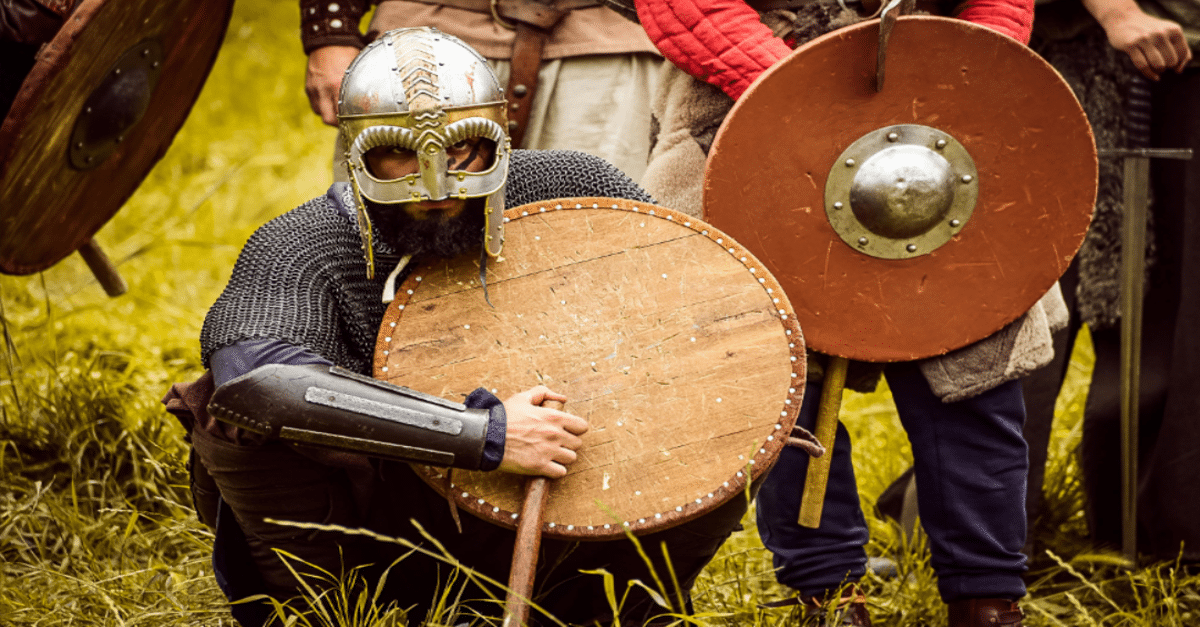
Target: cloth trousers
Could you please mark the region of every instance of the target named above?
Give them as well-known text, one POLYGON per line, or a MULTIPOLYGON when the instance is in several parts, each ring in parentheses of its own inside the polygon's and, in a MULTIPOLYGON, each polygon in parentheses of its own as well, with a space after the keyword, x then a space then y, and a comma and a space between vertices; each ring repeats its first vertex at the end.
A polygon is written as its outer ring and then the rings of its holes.
MULTIPOLYGON (((501 583, 507 582, 516 533, 461 510, 462 533, 457 530, 447 500, 423 482, 407 464, 379 460, 367 476, 317 462, 278 440, 250 448, 222 440, 202 430, 193 431, 196 460, 204 465, 219 487, 223 503, 217 516, 213 563, 219 585, 230 601, 265 592, 282 601, 298 593, 296 580, 276 551, 287 552, 290 563, 318 589, 331 585, 312 577, 316 566, 338 576, 355 566, 365 565, 364 579, 373 584, 392 563, 381 599, 412 609, 408 617, 413 625, 425 620, 438 592, 447 585, 463 585, 465 605, 485 616, 499 615, 500 606, 487 597, 503 599, 503 592, 470 585, 441 560, 409 553, 402 545, 334 532, 312 531, 270 523, 266 519, 333 524, 353 529, 362 527, 456 557, 465 565, 501 583)), ((536 602, 559 619, 574 624, 611 621, 603 576, 580 571, 602 569, 614 575, 619 602, 629 580, 638 579, 653 587, 655 578, 630 540, 575 542, 544 538, 535 584, 536 602)), ((746 498, 734 498, 703 516, 666 530, 638 538, 675 608, 690 603, 686 593, 749 507, 746 498), (671 575, 676 577, 684 598, 677 598, 671 575), (664 549, 671 556, 671 568, 664 563, 664 549)), ((639 624, 665 610, 640 588, 634 587, 620 608, 621 620, 639 624)), ((263 604, 237 604, 231 608, 243 627, 259 627, 270 612, 263 604)), ((530 618, 540 621, 536 610, 530 618)))
MULTIPOLYGON (((1020 381, 1011 381, 963 401, 943 403, 933 394, 916 363, 890 364, 884 372, 912 447, 922 525, 928 535, 940 593, 945 602, 980 597, 1017 599, 1026 595, 1021 575, 1025 569, 1025 557, 1021 552, 1026 536, 1025 497, 1028 456, 1022 430, 1025 415, 1020 381)), ((802 597, 821 597, 845 583, 854 583, 866 573, 865 546, 869 535, 857 492, 848 431, 839 423, 820 528, 803 528, 796 522, 809 457, 797 449, 786 447, 759 492, 757 510, 759 531, 765 546, 773 552, 777 581, 799 591, 802 597)), ((811 430, 815 427, 821 386, 809 384, 797 423, 811 430)))

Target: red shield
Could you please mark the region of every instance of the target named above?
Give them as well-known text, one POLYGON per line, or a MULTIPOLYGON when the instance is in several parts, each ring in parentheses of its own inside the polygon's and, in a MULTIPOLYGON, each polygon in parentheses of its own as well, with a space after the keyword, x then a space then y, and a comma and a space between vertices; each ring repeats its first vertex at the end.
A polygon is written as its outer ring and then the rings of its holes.
MULTIPOLYGON (((1068 86, 1049 65, 1022 44, 988 29, 958 20, 934 17, 900 17, 887 52, 887 81, 881 93, 875 91, 877 20, 842 29, 806 44, 759 78, 732 110, 715 139, 705 177, 705 217, 762 259, 787 292, 812 350, 867 361, 905 361, 941 354, 987 337, 1028 310, 1064 272, 1088 229, 1097 183, 1096 151, 1088 122, 1068 86), (965 210, 949 202, 910 234, 910 223, 876 229, 857 205, 850 228, 838 222, 864 194, 832 194, 847 168, 865 167, 855 149, 874 156, 872 144, 905 143, 905 130, 920 127, 932 135, 909 146, 929 154, 943 152, 942 136, 972 162, 946 174, 947 184, 971 197, 965 210), (869 251, 882 240, 893 244, 891 250, 869 251)), ((905 178, 890 170, 888 186, 905 178)))

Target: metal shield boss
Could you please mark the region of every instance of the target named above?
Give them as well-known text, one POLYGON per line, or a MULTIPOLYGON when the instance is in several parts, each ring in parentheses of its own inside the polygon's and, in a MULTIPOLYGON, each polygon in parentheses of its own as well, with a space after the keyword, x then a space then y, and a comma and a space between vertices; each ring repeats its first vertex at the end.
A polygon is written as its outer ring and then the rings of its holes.
POLYGON ((715 138, 705 176, 705 217, 761 258, 787 292, 812 350, 863 361, 905 361, 942 354, 987 337, 1023 314, 1056 283, 1079 248, 1090 222, 1097 186, 1097 155, 1089 124, 1070 89, 1052 67, 1022 44, 986 28, 953 18, 901 17, 888 43, 886 82, 881 91, 875 90, 878 19, 839 30, 807 43, 761 76, 736 104, 715 138))
POLYGON ((0 272, 26 275, 49 267, 85 244, 120 208, 162 156, 186 118, 215 59, 231 15, 233 0, 82 0, 55 37, 42 48, 0 129, 0 272))

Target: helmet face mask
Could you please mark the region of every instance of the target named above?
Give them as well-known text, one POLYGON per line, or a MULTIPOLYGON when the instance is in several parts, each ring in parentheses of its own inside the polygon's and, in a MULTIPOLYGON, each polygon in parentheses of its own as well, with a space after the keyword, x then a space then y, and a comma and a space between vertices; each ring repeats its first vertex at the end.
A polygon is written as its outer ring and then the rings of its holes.
POLYGON ((390 30, 364 49, 351 65, 343 79, 338 119, 348 147, 347 160, 350 181, 355 191, 359 223, 368 264, 368 277, 374 274, 373 251, 370 218, 363 199, 380 204, 483 198, 486 216, 483 242, 487 255, 499 256, 502 245, 503 196, 511 149, 506 130, 507 122, 505 103, 498 81, 483 57, 458 39, 430 28, 390 30), (389 180, 371 171, 366 158, 368 152, 379 147, 411 152, 417 163, 416 171, 389 180), (447 148, 479 138, 494 145, 491 161, 480 171, 452 170, 447 148))

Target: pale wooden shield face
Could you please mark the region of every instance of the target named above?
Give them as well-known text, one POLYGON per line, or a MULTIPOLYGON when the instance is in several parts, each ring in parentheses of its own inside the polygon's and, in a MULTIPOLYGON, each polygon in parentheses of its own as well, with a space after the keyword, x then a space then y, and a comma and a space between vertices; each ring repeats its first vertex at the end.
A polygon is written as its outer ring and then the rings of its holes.
MULTIPOLYGON (((416 269, 402 287, 384 318, 375 356, 375 377, 456 401, 483 385, 502 398, 542 383, 568 397, 565 409, 590 421, 579 456, 566 477, 553 482, 542 531, 549 536, 599 539, 660 529, 697 517, 732 498, 745 498, 746 485, 771 467, 792 428, 801 403, 805 378, 804 342, 784 292, 757 259, 712 226, 669 209, 615 199, 565 199, 508 210, 503 258, 488 265, 489 307, 479 283, 477 260, 472 256, 416 269)), ((424 478, 464 509, 504 525, 515 526, 521 506, 524 476, 421 467, 424 478)))
POLYGON ((1088 229, 1097 186, 1097 157, 1090 126, 1071 90, 1052 67, 1025 46, 990 29, 954 19, 926 16, 900 17, 888 45, 886 83, 881 93, 874 90, 878 20, 844 28, 809 42, 762 75, 735 105, 716 137, 707 163, 703 216, 757 253, 788 291, 812 350, 865 361, 905 361, 942 354, 989 336, 1028 310, 1062 276, 1088 229), (978 173, 978 200, 971 217, 949 242, 930 253, 907 259, 882 259, 861 253, 836 234, 827 216, 826 183, 842 152, 867 133, 899 124, 916 124, 938 129, 956 139, 972 157, 978 173))

